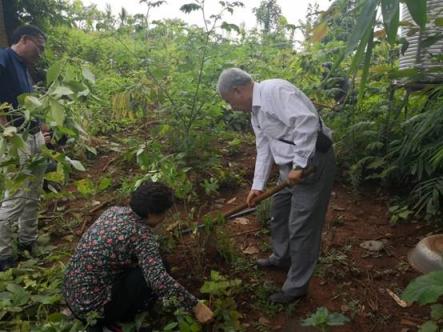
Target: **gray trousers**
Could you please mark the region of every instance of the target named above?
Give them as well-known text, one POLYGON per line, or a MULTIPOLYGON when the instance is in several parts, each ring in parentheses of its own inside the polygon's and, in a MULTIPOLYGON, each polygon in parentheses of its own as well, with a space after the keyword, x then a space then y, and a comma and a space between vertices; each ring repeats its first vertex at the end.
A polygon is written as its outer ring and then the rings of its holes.
MULTIPOLYGON (((294 187, 287 188, 273 196, 271 210, 271 223, 272 245, 273 252, 269 259, 275 264, 290 266, 282 291, 290 296, 298 296, 306 294, 309 282, 314 270, 320 251, 321 236, 331 192, 336 168, 333 147, 326 153, 317 152, 310 164, 316 166, 316 172, 307 177, 294 187)), ((291 169, 289 165, 282 165, 280 169, 280 181, 285 181, 291 169)))
MULTIPOLYGON (((32 176, 25 180, 24 183, 15 193, 5 192, 4 201, 1 205, 0 210, 0 259, 4 259, 12 256, 12 240, 11 227, 18 222, 18 238, 20 243, 29 244, 33 242, 37 239, 38 229, 38 222, 37 220, 39 201, 42 189, 43 178, 45 173, 46 168, 43 164, 32 169, 32 176)), ((41 146, 45 144, 43 134, 40 132, 34 135, 30 135, 27 140, 25 150, 20 152, 20 162, 22 166, 31 158, 40 152, 41 146)))

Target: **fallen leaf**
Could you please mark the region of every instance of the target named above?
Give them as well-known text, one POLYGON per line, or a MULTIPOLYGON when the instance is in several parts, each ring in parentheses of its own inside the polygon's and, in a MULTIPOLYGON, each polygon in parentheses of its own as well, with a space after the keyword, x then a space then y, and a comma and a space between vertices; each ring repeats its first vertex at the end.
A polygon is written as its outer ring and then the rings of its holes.
POLYGON ((263 317, 260 317, 258 321, 259 321, 260 324, 266 326, 270 326, 271 324, 271 322, 267 319, 263 317))
POLYGON ((227 204, 231 204, 236 201, 237 197, 235 197, 231 199, 227 202, 227 204))
POLYGON ((179 224, 179 221, 177 221, 175 222, 170 224, 166 227, 166 231, 170 232, 171 231, 175 229, 179 224))
POLYGON ((233 223, 242 225, 246 225, 249 224, 249 219, 243 217, 239 217, 239 218, 234 219, 233 223))
POLYGON ((259 253, 259 249, 255 246, 251 245, 253 246, 249 246, 242 250, 243 253, 246 254, 251 255, 259 253))
POLYGON ((417 327, 417 324, 409 320, 405 319, 401 319, 401 325, 404 325, 408 326, 417 327))
POLYGON ((344 211, 347 209, 337 206, 332 206, 332 209, 336 211, 344 211))
POLYGON ((408 307, 412 305, 412 303, 409 303, 400 299, 398 295, 397 295, 392 291, 390 289, 386 289, 386 290, 388 293, 394 300, 397 304, 403 308, 404 308, 408 307))

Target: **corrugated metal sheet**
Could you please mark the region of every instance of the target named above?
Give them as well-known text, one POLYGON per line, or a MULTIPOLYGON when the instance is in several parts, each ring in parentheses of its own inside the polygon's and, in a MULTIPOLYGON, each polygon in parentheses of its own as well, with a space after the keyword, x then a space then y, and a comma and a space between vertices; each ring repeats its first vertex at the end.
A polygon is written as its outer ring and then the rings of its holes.
POLYGON ((7 37, 4 19, 4 15, 3 4, 1 0, 0 1, 0 47, 7 47, 8 45, 7 37))
MULTIPOLYGON (((409 42, 409 46, 404 55, 400 55, 400 69, 416 68, 420 68, 426 71, 438 67, 443 68, 443 64, 441 61, 437 62, 433 56, 438 55, 443 53, 443 39, 426 48, 422 48, 418 55, 418 46, 420 41, 438 33, 443 33, 443 28, 435 25, 435 19, 438 17, 443 17, 443 0, 427 0, 428 16, 428 22, 425 31, 421 33, 418 32, 411 36, 406 35, 410 29, 406 27, 401 28, 401 37, 404 37, 409 42)), ((401 15, 402 21, 410 22, 415 25, 415 24, 405 4, 402 4, 401 11, 401 15)), ((430 75, 430 79, 435 78, 441 79, 443 75, 442 73, 430 75)))

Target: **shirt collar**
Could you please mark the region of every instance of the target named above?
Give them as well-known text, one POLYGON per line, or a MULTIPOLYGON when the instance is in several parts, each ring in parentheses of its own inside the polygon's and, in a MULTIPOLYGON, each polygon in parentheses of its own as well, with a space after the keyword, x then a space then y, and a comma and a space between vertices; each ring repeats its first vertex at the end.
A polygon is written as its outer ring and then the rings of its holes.
POLYGON ((259 82, 254 82, 253 88, 252 105, 252 111, 255 111, 260 109, 262 105, 261 98, 261 86, 259 82))

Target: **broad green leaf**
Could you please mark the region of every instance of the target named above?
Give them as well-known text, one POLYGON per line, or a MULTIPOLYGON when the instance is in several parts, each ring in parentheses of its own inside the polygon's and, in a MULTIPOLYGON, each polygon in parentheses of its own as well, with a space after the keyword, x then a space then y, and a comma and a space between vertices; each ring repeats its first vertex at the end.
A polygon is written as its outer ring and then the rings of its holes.
POLYGON ((347 44, 347 48, 345 54, 346 56, 352 52, 368 31, 373 29, 372 25, 373 21, 373 18, 376 13, 376 9, 379 3, 379 0, 365 0, 360 6, 360 10, 359 15, 356 26, 354 26, 352 34, 347 44))
POLYGON ((443 295, 443 271, 435 271, 419 277, 413 280, 407 287, 404 291, 401 297, 404 301, 409 302, 417 302, 422 305, 432 303, 436 303, 440 296, 443 295))
POLYGON ((92 83, 95 83, 95 76, 87 67, 83 66, 82 69, 82 74, 85 79, 92 83))
POLYGON ((361 40, 356 52, 354 56, 353 57, 352 62, 350 68, 350 72, 354 74, 357 70, 363 59, 364 53, 365 50, 370 36, 371 36, 371 30, 368 30, 361 40))
POLYGON ((73 91, 69 88, 65 86, 58 86, 50 93, 53 95, 58 98, 62 97, 63 96, 69 96, 73 94, 73 91))
POLYGON ((49 86, 57 79, 60 74, 62 68, 62 64, 59 60, 58 62, 56 62, 50 66, 47 72, 46 78, 47 82, 47 86, 49 86))
MULTIPOLYGON (((359 97, 362 98, 364 94, 365 89, 367 80, 369 75, 369 70, 373 47, 374 46, 373 35, 373 31, 371 31, 369 37, 365 56, 362 73, 359 89, 359 97)), ((375 23, 375 13, 373 17, 375 23)))
POLYGON ((81 194, 85 196, 92 195, 95 191, 95 186, 93 182, 89 179, 83 179, 75 182, 75 185, 77 189, 81 194))
POLYGON ((65 110, 63 106, 60 103, 53 99, 51 99, 49 103, 50 107, 50 112, 52 120, 55 122, 58 127, 62 127, 64 123, 65 117, 65 110))
POLYGON ((388 42, 391 44, 394 44, 396 39, 399 25, 399 0, 382 0, 382 9, 383 21, 388 38, 388 42))
POLYGON ((27 291, 22 287, 18 285, 13 283, 9 283, 6 287, 7 290, 11 293, 12 293, 11 301, 14 306, 20 306, 24 305, 28 302, 30 297, 27 291))
POLYGON ((175 329, 178 325, 178 323, 176 322, 172 322, 168 324, 163 328, 163 331, 174 331, 175 329))
POLYGON ((47 173, 45 175, 45 179, 59 183, 63 183, 65 180, 65 174, 63 166, 61 163, 57 163, 57 167, 56 171, 47 173))
POLYGON ((427 0, 402 0, 402 2, 406 3, 409 11, 414 21, 423 29, 424 29, 427 21, 427 0))
POLYGON ((437 321, 441 319, 443 319, 443 304, 436 304, 431 306, 431 317, 432 319, 437 321))
POLYGON ((90 91, 88 87, 85 83, 81 82, 73 81, 72 81, 65 83, 67 87, 68 87, 75 93, 79 95, 84 95, 84 96, 88 95, 90 91))
POLYGON ((26 95, 24 99, 24 103, 27 108, 29 108, 33 109, 41 107, 43 105, 41 101, 36 97, 31 95, 26 95))
POLYGON ((431 321, 426 321, 426 322, 422 324, 419 328, 418 332, 438 332, 439 330, 438 326, 435 322, 431 321))
POLYGON ((96 148, 93 147, 88 145, 85 145, 86 150, 87 150, 94 155, 97 155, 97 152, 96 148))
POLYGON ((65 157, 66 159, 71 165, 73 167, 77 170, 82 171, 86 171, 86 170, 80 161, 77 160, 73 160, 68 157, 65 157))
POLYGON ((331 313, 328 318, 328 325, 331 326, 340 326, 350 321, 350 319, 346 316, 340 313, 331 313))
POLYGON ((60 294, 54 294, 50 295, 33 295, 31 298, 33 301, 44 304, 49 305, 54 304, 60 302, 61 298, 60 294))

